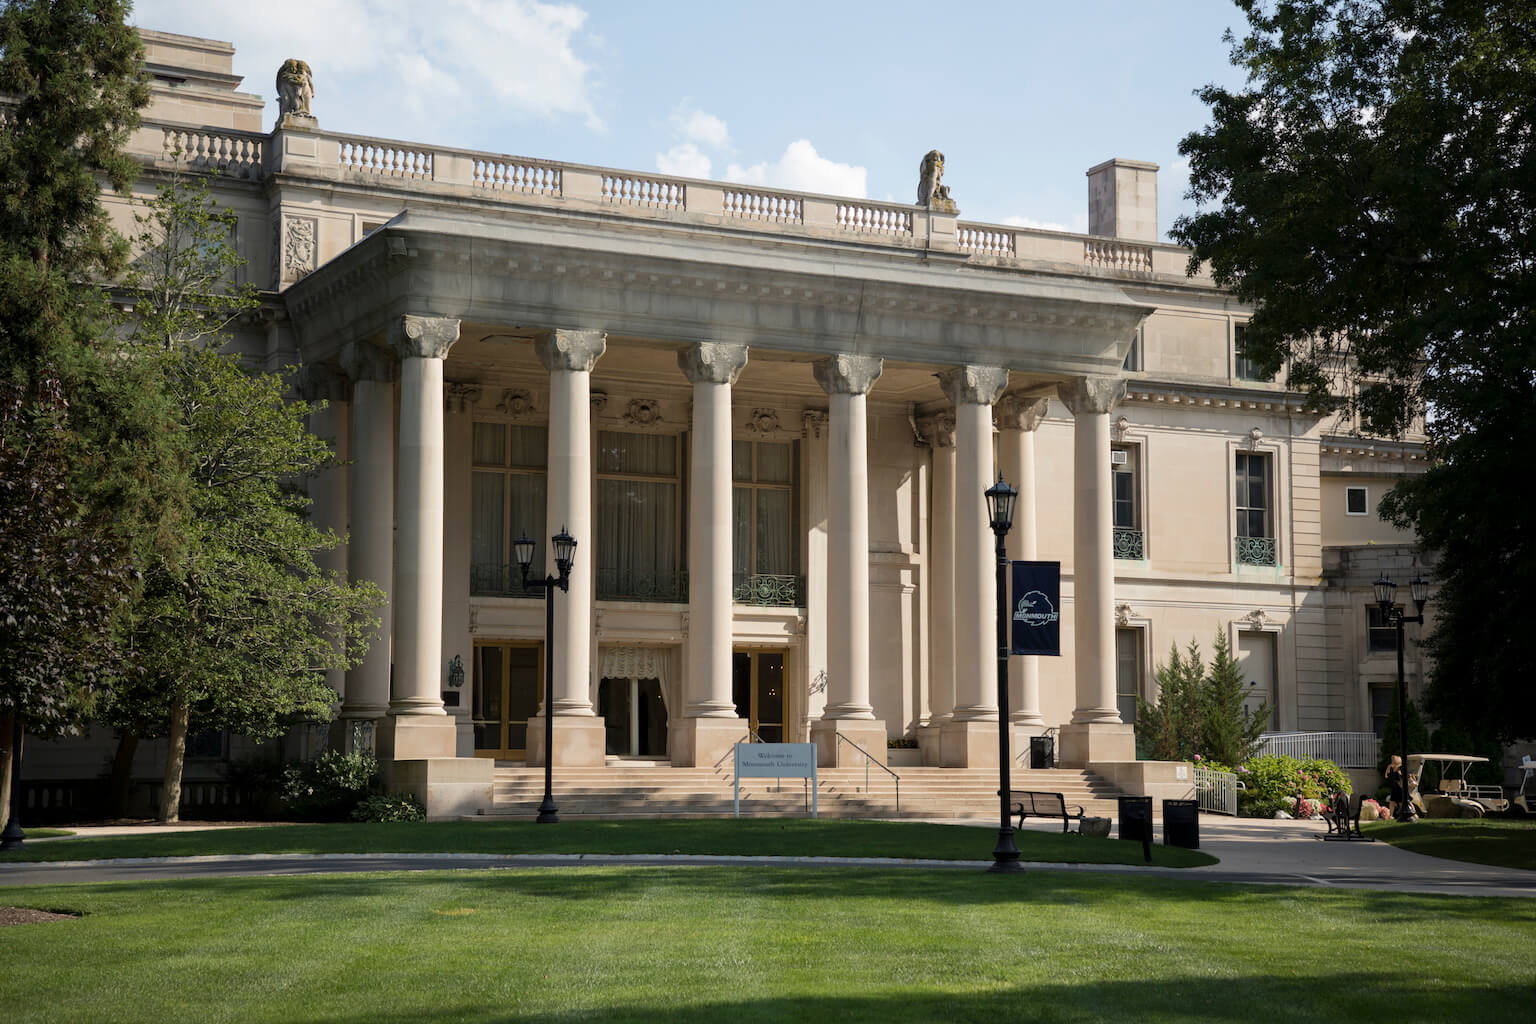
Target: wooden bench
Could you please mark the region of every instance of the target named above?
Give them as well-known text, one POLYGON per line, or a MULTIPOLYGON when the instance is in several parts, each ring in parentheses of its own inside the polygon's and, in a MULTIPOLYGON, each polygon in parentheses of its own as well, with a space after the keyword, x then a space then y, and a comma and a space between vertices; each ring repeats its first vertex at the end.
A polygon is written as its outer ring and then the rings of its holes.
POLYGON ((1018 815, 1020 829, 1022 829, 1024 819, 1031 816, 1038 817, 1060 818, 1063 823, 1063 833, 1069 833, 1071 821, 1077 821, 1080 829, 1084 811, 1082 806, 1077 806, 1075 812, 1070 811, 1062 793, 1032 791, 1010 790, 1008 795, 1013 806, 1013 812, 1018 815))
POLYGON ((1361 809, 1366 795, 1363 791, 1355 796, 1352 814, 1349 796, 1342 792, 1333 795, 1332 800, 1326 805, 1322 815, 1328 826, 1328 830, 1322 838, 1326 841, 1356 841, 1375 842, 1372 838, 1364 836, 1360 829, 1359 820, 1361 809))

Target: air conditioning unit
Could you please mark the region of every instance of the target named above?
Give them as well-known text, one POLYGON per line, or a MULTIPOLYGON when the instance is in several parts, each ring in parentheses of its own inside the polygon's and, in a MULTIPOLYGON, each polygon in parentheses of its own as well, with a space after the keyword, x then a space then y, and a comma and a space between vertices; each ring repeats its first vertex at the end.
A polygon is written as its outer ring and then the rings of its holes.
POLYGON ((1119 466, 1128 465, 1128 452, 1124 450, 1112 450, 1111 455, 1111 459, 1112 465, 1119 466))

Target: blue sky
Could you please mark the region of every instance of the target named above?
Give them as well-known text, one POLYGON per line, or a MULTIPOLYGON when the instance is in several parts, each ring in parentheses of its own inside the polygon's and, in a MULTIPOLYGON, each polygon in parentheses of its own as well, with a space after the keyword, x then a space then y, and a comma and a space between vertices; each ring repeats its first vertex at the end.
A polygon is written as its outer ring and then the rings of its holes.
POLYGON ((1188 206, 1178 140, 1208 120, 1193 91, 1209 81, 1240 85, 1221 34, 1244 23, 1231 0, 966 3, 778 0, 774 3, 608 0, 544 3, 529 0, 140 0, 131 20, 144 27, 233 41, 244 90, 272 99, 275 69, 288 56, 304 58, 315 71, 315 113, 324 129, 447 146, 909 202, 913 201, 921 156, 933 147, 946 153, 946 180, 965 220, 1086 230, 1086 169, 1113 156, 1159 163, 1160 231, 1188 206))

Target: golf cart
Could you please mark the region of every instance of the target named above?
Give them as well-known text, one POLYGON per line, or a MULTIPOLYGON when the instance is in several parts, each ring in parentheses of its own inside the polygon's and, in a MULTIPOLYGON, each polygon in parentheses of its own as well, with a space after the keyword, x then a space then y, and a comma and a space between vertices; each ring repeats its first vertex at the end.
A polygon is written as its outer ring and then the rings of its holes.
POLYGON ((1427 818, 1480 818, 1486 814, 1506 811, 1509 805, 1500 786, 1472 784, 1466 781, 1467 770, 1474 764, 1488 763, 1487 757, 1441 753, 1414 753, 1407 757, 1408 776, 1418 779, 1417 793, 1427 818), (1438 787, 1432 791, 1422 790, 1423 770, 1427 763, 1435 765, 1439 772, 1438 787))
POLYGON ((1526 814, 1531 815, 1536 814, 1536 761, 1528 755, 1523 755, 1520 766, 1522 773, 1522 779, 1513 799, 1513 804, 1526 814))

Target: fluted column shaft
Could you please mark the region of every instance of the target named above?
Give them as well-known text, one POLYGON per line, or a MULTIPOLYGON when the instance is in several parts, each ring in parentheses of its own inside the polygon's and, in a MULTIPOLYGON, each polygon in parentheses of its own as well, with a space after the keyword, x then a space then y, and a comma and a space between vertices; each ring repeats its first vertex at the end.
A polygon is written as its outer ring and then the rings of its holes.
POLYGON ((689 562, 688 698, 685 707, 686 718, 738 718, 732 690, 732 504, 731 387, 747 361, 746 346, 702 342, 677 353, 679 365, 693 385, 693 403, 688 544, 689 562))
POLYGON ((828 601, 829 605, 827 705, 822 719, 874 719, 869 693, 869 532, 866 396, 884 368, 881 359, 862 356, 835 356, 816 363, 816 376, 829 398, 828 491, 828 601))
POLYGON ((378 610, 379 626, 372 634, 363 660, 347 672, 343 707, 340 713, 343 718, 376 719, 385 714, 389 706, 393 632, 394 456, 393 362, 385 351, 364 343, 352 343, 343 348, 342 363, 353 384, 352 419, 352 458, 349 500, 351 525, 348 549, 348 566, 351 579, 372 581, 386 598, 378 610))
MULTIPOLYGON (((556 330, 538 340, 535 347, 550 376, 546 522, 552 535, 562 527, 577 541, 568 591, 556 596, 553 646, 556 650, 553 715, 593 717, 589 683, 591 650, 595 543, 592 506, 592 470, 590 380, 591 368, 607 348, 604 333, 591 330, 556 330)), ((545 572, 558 577, 550 537, 535 538, 545 557, 545 572)))
POLYGON ((953 718, 958 721, 996 721, 998 714, 996 691, 997 600, 995 539, 990 529, 984 491, 993 484, 992 406, 1006 385, 1008 371, 994 367, 964 366, 940 373, 940 382, 955 407, 956 434, 955 509, 955 704, 953 718))
POLYGON ((1074 526, 1073 603, 1077 693, 1072 723, 1120 723, 1116 695, 1113 598, 1114 572, 1109 413, 1126 391, 1123 378, 1089 377, 1059 386, 1059 394, 1074 416, 1074 526))
MULTIPOLYGON (((999 471, 1018 489, 1013 528, 1005 540, 1009 559, 1034 560, 1037 556, 1035 449, 1036 431, 1048 408, 1048 400, 1008 394, 999 401, 996 412, 999 429, 999 471)), ((1045 723, 1040 711, 1039 662, 1035 656, 1010 658, 1010 721, 1017 726, 1039 726, 1045 723)))
POLYGON ((390 715, 443 715, 442 602, 444 531, 444 359, 459 333, 458 319, 405 315, 393 328, 391 341, 401 361, 399 484, 397 503, 398 549, 395 630, 395 676, 390 707, 390 715))

